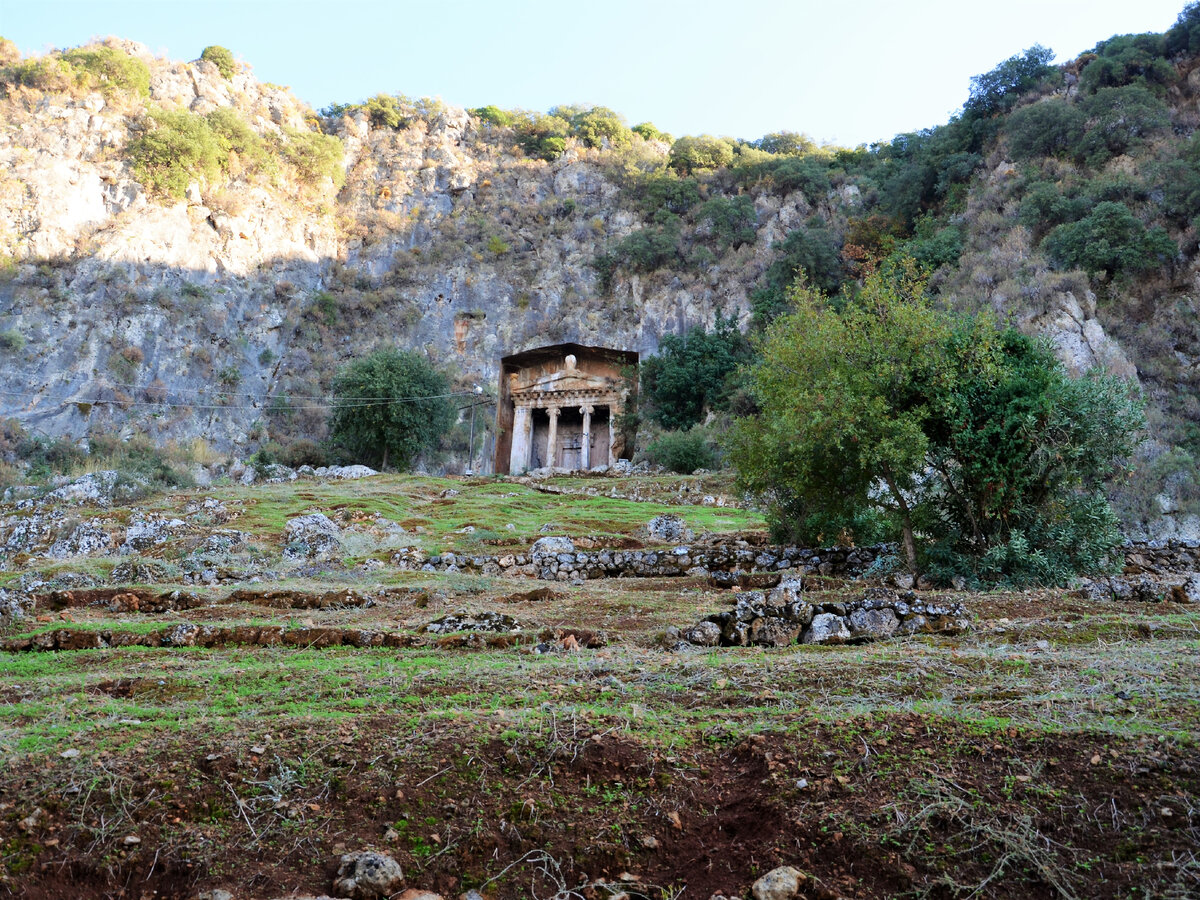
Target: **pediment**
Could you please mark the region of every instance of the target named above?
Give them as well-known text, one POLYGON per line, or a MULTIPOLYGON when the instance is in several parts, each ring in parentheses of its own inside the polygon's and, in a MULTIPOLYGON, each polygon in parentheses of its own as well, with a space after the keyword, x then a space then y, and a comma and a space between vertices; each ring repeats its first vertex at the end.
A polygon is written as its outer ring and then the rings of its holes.
POLYGON ((513 394, 530 393, 600 392, 610 392, 618 389, 618 380, 600 375, 593 375, 576 370, 554 372, 527 382, 518 380, 514 388, 513 394))

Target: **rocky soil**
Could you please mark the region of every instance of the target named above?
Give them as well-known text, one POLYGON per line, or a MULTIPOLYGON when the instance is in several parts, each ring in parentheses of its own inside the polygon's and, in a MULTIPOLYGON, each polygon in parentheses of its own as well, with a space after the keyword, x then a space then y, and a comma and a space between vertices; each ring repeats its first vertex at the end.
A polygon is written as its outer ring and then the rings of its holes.
MULTIPOLYGON (((5 553, 0 579, 8 619, 0 640, 0 886, 26 898, 154 897, 219 900, 295 897, 516 898, 856 898, 916 896, 1055 897, 1193 896, 1200 887, 1200 753, 1196 673, 1200 606, 1170 592, 1052 591, 978 594, 910 588, 800 564, 780 569, 755 516, 732 503, 719 477, 551 478, 543 483, 388 476, 337 478, 326 472, 127 501, 108 493, 103 474, 6 507, 3 535, 36 532, 38 541, 5 553), (696 548, 733 547, 730 570, 543 579, 534 574, 394 563, 396 553, 443 557, 668 552, 680 537, 696 548), (104 537, 65 556, 27 520, 104 537), (725 498, 722 506, 688 503, 694 495, 725 498), (647 500, 606 497, 616 487, 647 500)), ((1139 548, 1127 579, 1192 577, 1172 569, 1195 548, 1139 548)))

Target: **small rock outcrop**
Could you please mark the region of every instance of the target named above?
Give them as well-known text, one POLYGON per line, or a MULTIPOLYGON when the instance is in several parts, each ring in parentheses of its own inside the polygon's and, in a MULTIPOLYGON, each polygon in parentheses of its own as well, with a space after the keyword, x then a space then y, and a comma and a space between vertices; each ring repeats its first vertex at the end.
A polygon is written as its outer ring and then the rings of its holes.
POLYGON ((284 555, 292 559, 315 558, 324 558, 341 551, 340 530, 329 518, 320 513, 312 513, 289 520, 285 528, 285 544, 284 555))
POLYGON ((657 516, 650 520, 644 528, 644 532, 649 539, 673 543, 686 543, 692 541, 695 537, 694 533, 680 516, 667 514, 657 516))

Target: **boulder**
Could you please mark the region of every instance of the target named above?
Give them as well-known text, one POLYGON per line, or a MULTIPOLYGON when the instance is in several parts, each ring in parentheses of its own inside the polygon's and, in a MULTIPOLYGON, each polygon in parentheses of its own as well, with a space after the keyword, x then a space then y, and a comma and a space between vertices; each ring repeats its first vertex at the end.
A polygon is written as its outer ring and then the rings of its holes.
POLYGON ((1192 574, 1184 581, 1170 587, 1169 598, 1174 603, 1200 603, 1200 574, 1192 574))
MULTIPOLYGON (((324 477, 336 479, 356 479, 378 475, 378 471, 364 465, 351 465, 349 466, 332 466, 325 469, 324 477)), ((316 472, 320 473, 319 468, 316 472)))
POLYGON ((753 883, 751 890, 754 900, 792 900, 798 895, 801 885, 808 879, 803 873, 790 866, 783 866, 772 870, 753 883))
POLYGON ((106 531, 93 521, 85 521, 76 526, 70 533, 54 542, 46 552, 49 557, 57 559, 106 553, 112 548, 112 540, 106 531))
POLYGON ((850 639, 851 635, 845 619, 831 613, 822 613, 814 616, 811 626, 802 637, 802 643, 809 644, 841 644, 850 639))
POLYGON ((70 503, 80 505, 84 504, 103 506, 111 506, 114 490, 119 477, 116 471, 106 470, 89 473, 48 493, 42 500, 70 503))
POLYGON ((780 647, 796 643, 802 627, 799 623, 776 617, 765 617, 754 620, 750 625, 749 634, 749 643, 759 646, 780 647))
POLYGON ((575 553, 575 545, 569 537, 561 536, 552 536, 538 539, 531 547, 531 555, 556 555, 562 553, 575 553))
POLYGON ((645 533, 651 539, 674 543, 685 543, 694 539, 694 532, 688 528, 685 521, 677 515, 666 514, 653 517, 645 527, 645 533))
POLYGON ((400 865, 390 856, 372 851, 345 854, 341 858, 333 889, 335 896, 360 900, 377 900, 394 895, 403 885, 403 875, 400 865))
POLYGON ((717 624, 710 621, 703 621, 683 630, 680 636, 684 641, 698 646, 709 647, 717 646, 721 638, 722 628, 717 624))
POLYGON ((136 521, 127 526, 125 540, 120 549, 123 554, 149 549, 166 543, 172 540, 177 532, 187 527, 184 521, 178 518, 167 520, 142 520, 136 521))
POLYGON ((849 623, 851 636, 856 639, 876 640, 890 637, 894 635, 899 627, 900 621, 895 612, 890 608, 885 607, 880 609, 857 609, 849 614, 849 623))
POLYGON ((341 551, 340 530, 328 517, 319 513, 313 513, 290 519, 285 528, 285 537, 286 543, 284 555, 289 558, 325 557, 341 551))

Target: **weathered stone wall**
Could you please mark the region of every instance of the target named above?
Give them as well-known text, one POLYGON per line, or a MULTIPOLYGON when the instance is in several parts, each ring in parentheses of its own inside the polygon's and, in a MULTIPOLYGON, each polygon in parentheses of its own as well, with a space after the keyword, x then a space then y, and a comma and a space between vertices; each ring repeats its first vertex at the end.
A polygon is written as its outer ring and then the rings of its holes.
POLYGON ((472 571, 490 575, 504 574, 560 581, 621 577, 669 577, 689 575, 705 575, 715 572, 791 571, 807 574, 854 576, 862 574, 879 556, 892 553, 895 548, 889 544, 858 548, 738 547, 683 545, 671 549, 578 551, 566 537, 538 540, 528 554, 510 554, 502 556, 470 556, 449 553, 431 557, 414 548, 393 555, 392 562, 400 568, 430 571, 472 571))
POLYGON ((1167 541, 1129 542, 1125 545, 1125 563, 1124 574, 1129 575, 1174 573, 1188 573, 1200 571, 1200 541, 1168 540, 1167 541))

